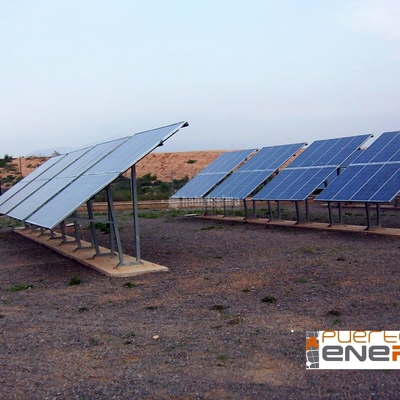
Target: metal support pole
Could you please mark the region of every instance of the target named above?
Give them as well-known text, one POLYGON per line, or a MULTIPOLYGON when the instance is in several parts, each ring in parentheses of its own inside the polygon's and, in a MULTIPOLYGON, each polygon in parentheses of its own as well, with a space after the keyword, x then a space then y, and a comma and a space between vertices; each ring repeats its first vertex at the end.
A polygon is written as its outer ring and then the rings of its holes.
POLYGON ((344 224, 343 219, 342 204, 339 200, 338 205, 339 219, 339 223, 342 224, 344 224))
POLYGON ((381 225, 381 220, 380 216, 381 218, 380 211, 380 203, 376 203, 376 208, 377 222, 377 226, 380 227, 381 225))
POLYGON ((234 215, 234 210, 235 200, 231 199, 231 213, 233 217, 234 215))
POLYGON ((369 203, 366 202, 365 205, 367 220, 367 226, 366 230, 369 230, 371 227, 371 220, 370 216, 369 203))
POLYGON ((66 241, 66 234, 64 221, 63 220, 60 224, 60 228, 62 236, 62 243, 65 243, 66 241))
MULTIPOLYGON (((112 229, 110 229, 110 230, 110 234, 113 229, 117 245, 117 247, 120 261, 119 265, 123 263, 124 259, 123 260, 123 255, 121 242, 118 227, 118 225, 114 208, 113 203, 110 186, 109 184, 106 189, 109 206, 111 221, 110 228, 112 224, 112 229)), ((113 251, 110 252, 113 253, 113 251)))
POLYGON ((78 245, 78 249, 82 248, 81 247, 81 242, 79 234, 79 227, 78 223, 75 218, 76 216, 76 211, 73 211, 75 212, 71 215, 73 216, 74 232, 75 240, 78 245))
POLYGON ((98 243, 94 220, 93 205, 93 199, 90 199, 86 204, 87 206, 88 216, 90 220, 91 241, 93 247, 95 248, 96 254, 100 253, 99 245, 98 243))
POLYGON ((309 202, 307 197, 305 200, 305 205, 306 217, 306 221, 309 221, 309 202))
POLYGON ((282 219, 281 212, 280 201, 277 201, 277 205, 278 219, 282 219))
POLYGON ((244 220, 247 220, 248 215, 248 211, 247 206, 246 199, 243 200, 244 208, 244 214, 245 212, 244 220))
POLYGON ((54 229, 51 229, 50 232, 50 240, 59 239, 59 235, 58 238, 55 234, 54 229))
POLYGON ((106 189, 107 194, 108 210, 108 220, 112 222, 109 223, 109 230, 110 246, 110 250, 111 254, 115 254, 115 247, 114 243, 115 239, 115 233, 114 222, 112 214, 111 205, 113 204, 111 191, 109 189, 109 185, 106 189))
POLYGON ((329 200, 327 204, 328 204, 329 218, 330 223, 329 225, 330 227, 334 225, 334 222, 332 212, 332 208, 331 203, 329 200))
POLYGON ((226 201, 227 200, 223 199, 223 205, 224 215, 222 216, 226 217, 226 201))
POLYGON ((256 201, 253 200, 252 202, 253 210, 253 217, 256 217, 256 201))
POLYGON ((271 221, 273 217, 272 212, 271 203, 268 199, 267 203, 268 205, 269 217, 270 215, 269 221, 271 221))
POLYGON ((295 223, 299 224, 300 222, 300 213, 299 208, 298 201, 295 201, 296 212, 297 216, 297 222, 295 223))
POLYGON ((134 164, 131 168, 131 189, 133 205, 134 228, 134 234, 136 254, 136 261, 139 262, 141 261, 140 246, 139 223, 138 217, 137 196, 136 172, 136 170, 135 165, 134 164))

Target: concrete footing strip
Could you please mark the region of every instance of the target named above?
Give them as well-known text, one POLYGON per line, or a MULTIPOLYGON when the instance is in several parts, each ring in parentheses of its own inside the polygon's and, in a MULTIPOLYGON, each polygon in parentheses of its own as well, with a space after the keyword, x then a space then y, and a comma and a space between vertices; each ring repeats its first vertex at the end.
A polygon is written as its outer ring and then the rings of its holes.
MULTIPOLYGON (((41 235, 39 231, 33 231, 29 229, 20 230, 16 228, 15 232, 27 238, 43 245, 51 249, 64 256, 74 260, 85 266, 96 270, 110 277, 132 277, 138 275, 156 272, 164 272, 169 271, 167 267, 156 264, 143 260, 137 263, 136 258, 124 254, 124 266, 118 266, 120 258, 116 255, 103 255, 95 257, 95 253, 94 249, 77 249, 77 243, 71 243, 74 239, 71 237, 67 237, 67 243, 62 243, 62 237, 51 239, 49 234, 41 235)), ((92 244, 81 240, 82 247, 88 247, 92 244)), ((100 246, 100 253, 106 253, 111 251, 100 246)))

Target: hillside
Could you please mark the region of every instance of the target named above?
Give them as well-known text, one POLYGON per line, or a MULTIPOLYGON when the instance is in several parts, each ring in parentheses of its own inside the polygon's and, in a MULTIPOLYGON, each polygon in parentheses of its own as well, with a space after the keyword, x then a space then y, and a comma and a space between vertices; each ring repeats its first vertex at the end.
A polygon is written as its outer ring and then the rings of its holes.
MULTIPOLYGON (((136 167, 137 176, 140 177, 148 173, 156 175, 158 179, 166 182, 171 181, 171 176, 173 172, 173 179, 182 179, 187 175, 190 179, 197 174, 221 154, 225 152, 221 150, 215 150, 211 151, 196 151, 182 152, 160 153, 151 153, 138 163, 136 167)), ((0 168, 0 177, 3 189, 7 189, 13 185, 21 176, 25 177, 49 158, 47 157, 32 157, 23 157, 14 159, 0 168)))

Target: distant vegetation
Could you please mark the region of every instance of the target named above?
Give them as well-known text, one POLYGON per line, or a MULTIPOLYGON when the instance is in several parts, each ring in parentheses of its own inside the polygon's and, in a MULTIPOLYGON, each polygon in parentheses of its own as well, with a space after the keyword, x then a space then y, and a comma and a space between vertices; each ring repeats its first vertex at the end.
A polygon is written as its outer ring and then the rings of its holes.
POLYGON ((0 168, 8 169, 6 168, 10 167, 10 161, 11 163, 13 159, 12 156, 5 154, 3 158, 1 159, 0 160, 0 168))
MULTIPOLYGON (((157 176, 150 173, 148 173, 137 179, 137 188, 138 200, 161 200, 168 199, 172 194, 172 189, 174 192, 184 186, 189 181, 189 177, 187 176, 179 180, 175 179, 169 182, 165 182, 157 179, 157 176)), ((131 178, 121 177, 111 184, 111 190, 114 201, 129 201, 131 198, 131 178)), ((106 194, 104 190, 96 196, 95 201, 106 201, 106 194)))
POLYGON ((5 154, 3 158, 0 158, 0 169, 2 169, 3 170, 1 175, 1 182, 5 189, 9 188, 11 186, 16 183, 21 179, 19 175, 18 176, 18 171, 16 167, 12 162, 13 161, 13 157, 8 155, 9 154, 5 154), (4 174, 6 173, 7 175, 4 174))

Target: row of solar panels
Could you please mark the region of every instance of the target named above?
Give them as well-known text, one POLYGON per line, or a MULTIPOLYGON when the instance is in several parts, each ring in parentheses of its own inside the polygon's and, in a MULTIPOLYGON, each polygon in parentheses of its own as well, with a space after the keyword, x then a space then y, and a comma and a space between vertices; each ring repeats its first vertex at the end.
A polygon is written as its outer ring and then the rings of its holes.
POLYGON ((183 127, 188 126, 187 122, 181 122, 175 124, 144 132, 127 137, 89 147, 51 158, 0 197, 0 213, 25 222, 45 228, 52 229, 73 213, 79 206, 92 198, 127 170, 183 127))
POLYGON ((390 202, 400 192, 400 131, 384 133, 365 150, 360 152, 360 148, 372 135, 363 135, 333 139, 315 141, 271 180, 272 176, 294 155, 304 147, 306 143, 266 147, 259 150, 253 149, 223 154, 190 181, 171 197, 179 198, 244 199, 252 195, 252 200, 291 201, 304 201, 317 189, 329 184, 316 199, 323 201, 390 202), (260 186, 269 181, 261 190, 257 191, 260 186))

